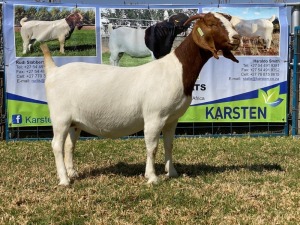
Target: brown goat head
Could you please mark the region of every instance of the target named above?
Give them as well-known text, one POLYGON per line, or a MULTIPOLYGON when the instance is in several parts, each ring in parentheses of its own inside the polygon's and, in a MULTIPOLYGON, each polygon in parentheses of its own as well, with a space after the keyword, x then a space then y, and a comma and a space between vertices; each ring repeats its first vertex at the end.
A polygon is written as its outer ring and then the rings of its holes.
POLYGON ((223 56, 230 59, 235 62, 239 62, 238 61, 231 52, 231 50, 235 50, 239 46, 240 42, 240 37, 234 29, 231 23, 227 19, 227 18, 220 14, 216 13, 209 13, 205 14, 198 14, 191 17, 185 22, 188 23, 194 20, 198 20, 194 24, 192 32, 192 36, 195 43, 201 48, 210 51, 215 58, 219 58, 218 53, 217 55, 218 50, 222 50, 223 56))
POLYGON ((76 27, 80 30, 83 26, 83 16, 78 12, 76 12, 71 14, 66 18, 66 22, 68 23, 71 28, 75 28, 76 27))

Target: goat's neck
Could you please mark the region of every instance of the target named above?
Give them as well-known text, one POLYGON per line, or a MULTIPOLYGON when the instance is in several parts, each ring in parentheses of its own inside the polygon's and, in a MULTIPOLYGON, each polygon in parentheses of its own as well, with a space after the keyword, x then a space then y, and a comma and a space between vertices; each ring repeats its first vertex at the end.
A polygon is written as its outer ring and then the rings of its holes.
POLYGON ((195 83, 203 66, 208 60, 208 59, 212 57, 212 53, 203 49, 199 48, 199 46, 195 44, 195 43, 192 38, 192 35, 188 35, 185 39, 175 50, 175 54, 181 63, 182 64, 183 74, 182 73, 183 79, 184 92, 186 96, 191 96, 194 88, 195 83))

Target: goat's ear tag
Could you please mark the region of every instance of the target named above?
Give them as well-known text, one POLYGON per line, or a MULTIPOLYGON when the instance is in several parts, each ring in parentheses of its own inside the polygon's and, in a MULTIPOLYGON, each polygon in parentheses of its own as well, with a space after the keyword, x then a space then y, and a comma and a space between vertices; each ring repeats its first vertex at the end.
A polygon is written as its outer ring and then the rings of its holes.
POLYGON ((198 27, 197 30, 199 34, 201 37, 204 36, 204 33, 200 27, 198 27))

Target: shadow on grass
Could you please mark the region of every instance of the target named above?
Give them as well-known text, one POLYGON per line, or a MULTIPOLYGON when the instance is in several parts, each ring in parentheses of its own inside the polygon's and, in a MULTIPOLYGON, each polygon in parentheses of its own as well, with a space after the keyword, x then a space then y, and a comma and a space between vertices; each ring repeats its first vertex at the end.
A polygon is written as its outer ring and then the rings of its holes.
MULTIPOLYGON (((232 165, 216 166, 204 164, 190 164, 192 165, 184 164, 175 164, 174 166, 179 174, 185 174, 191 177, 203 176, 209 174, 213 174, 222 173, 228 171, 235 171, 246 170, 255 172, 276 171, 284 171, 280 165, 276 164, 264 164, 242 165, 232 165)), ((84 171, 79 175, 79 179, 85 179, 89 177, 96 177, 105 174, 114 174, 123 176, 127 177, 138 176, 145 173, 145 164, 129 164, 122 162, 116 164, 108 167, 100 168, 89 169, 88 171, 84 171)), ((157 174, 164 174, 164 164, 156 164, 155 166, 157 174)))
MULTIPOLYGON (((67 46, 65 47, 65 51, 83 51, 92 49, 96 49, 96 45, 94 44, 82 44, 84 45, 73 46, 75 45, 71 46, 67 46)), ((59 48, 58 49, 59 51, 59 48)))

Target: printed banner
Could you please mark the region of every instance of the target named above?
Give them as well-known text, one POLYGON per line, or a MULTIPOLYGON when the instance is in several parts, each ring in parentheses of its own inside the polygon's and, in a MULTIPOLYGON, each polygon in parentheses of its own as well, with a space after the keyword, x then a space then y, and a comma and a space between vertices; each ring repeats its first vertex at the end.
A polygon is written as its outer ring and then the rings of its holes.
MULTIPOLYGON (((183 14, 190 16, 198 13, 217 12, 229 15, 232 23, 243 37, 242 44, 234 53, 240 63, 234 63, 220 55, 219 60, 211 58, 203 68, 194 88, 192 104, 179 122, 286 122, 287 107, 288 28, 286 7, 281 4, 243 5, 211 5, 207 6, 191 5, 138 5, 134 6, 122 5, 76 5, 66 4, 5 2, 3 10, 3 23, 5 50, 6 97, 7 101, 9 127, 40 126, 47 126, 51 125, 44 86, 45 77, 44 73, 42 52, 39 48, 39 41, 47 41, 49 47, 55 61, 58 66, 71 62, 79 61, 84 62, 110 64, 118 66, 136 66, 153 60, 149 49, 142 49, 146 46, 140 46, 136 53, 115 54, 110 50, 109 41, 112 29, 123 27, 141 30, 145 29, 169 18, 173 15, 183 14), (82 24, 75 19, 82 18, 82 24), (57 38, 57 33, 65 34, 57 38)), ((190 29, 177 35, 173 45, 174 49, 188 34, 190 29)))
POLYGON ((39 41, 47 41, 50 50, 55 62, 59 66, 70 62, 79 61, 94 63, 101 63, 99 28, 97 21, 95 6, 78 7, 75 5, 56 5, 44 3, 15 3, 9 2, 4 4, 4 18, 3 22, 5 49, 5 54, 6 94, 8 113, 8 121, 9 127, 38 126, 49 126, 51 124, 44 86, 45 78, 42 53, 39 47, 39 41), (79 22, 82 17, 84 26, 79 22))
POLYGON ((233 53, 240 62, 235 64, 224 58, 217 59, 211 59, 204 67, 195 86, 192 103, 188 110, 180 120, 182 122, 286 122, 287 113, 287 100, 288 38, 288 28, 286 11, 286 7, 266 6, 243 5, 231 7, 227 6, 221 7, 212 7, 202 8, 202 12, 221 12, 232 16, 231 22, 235 25, 236 30, 243 36, 241 46, 233 53))

